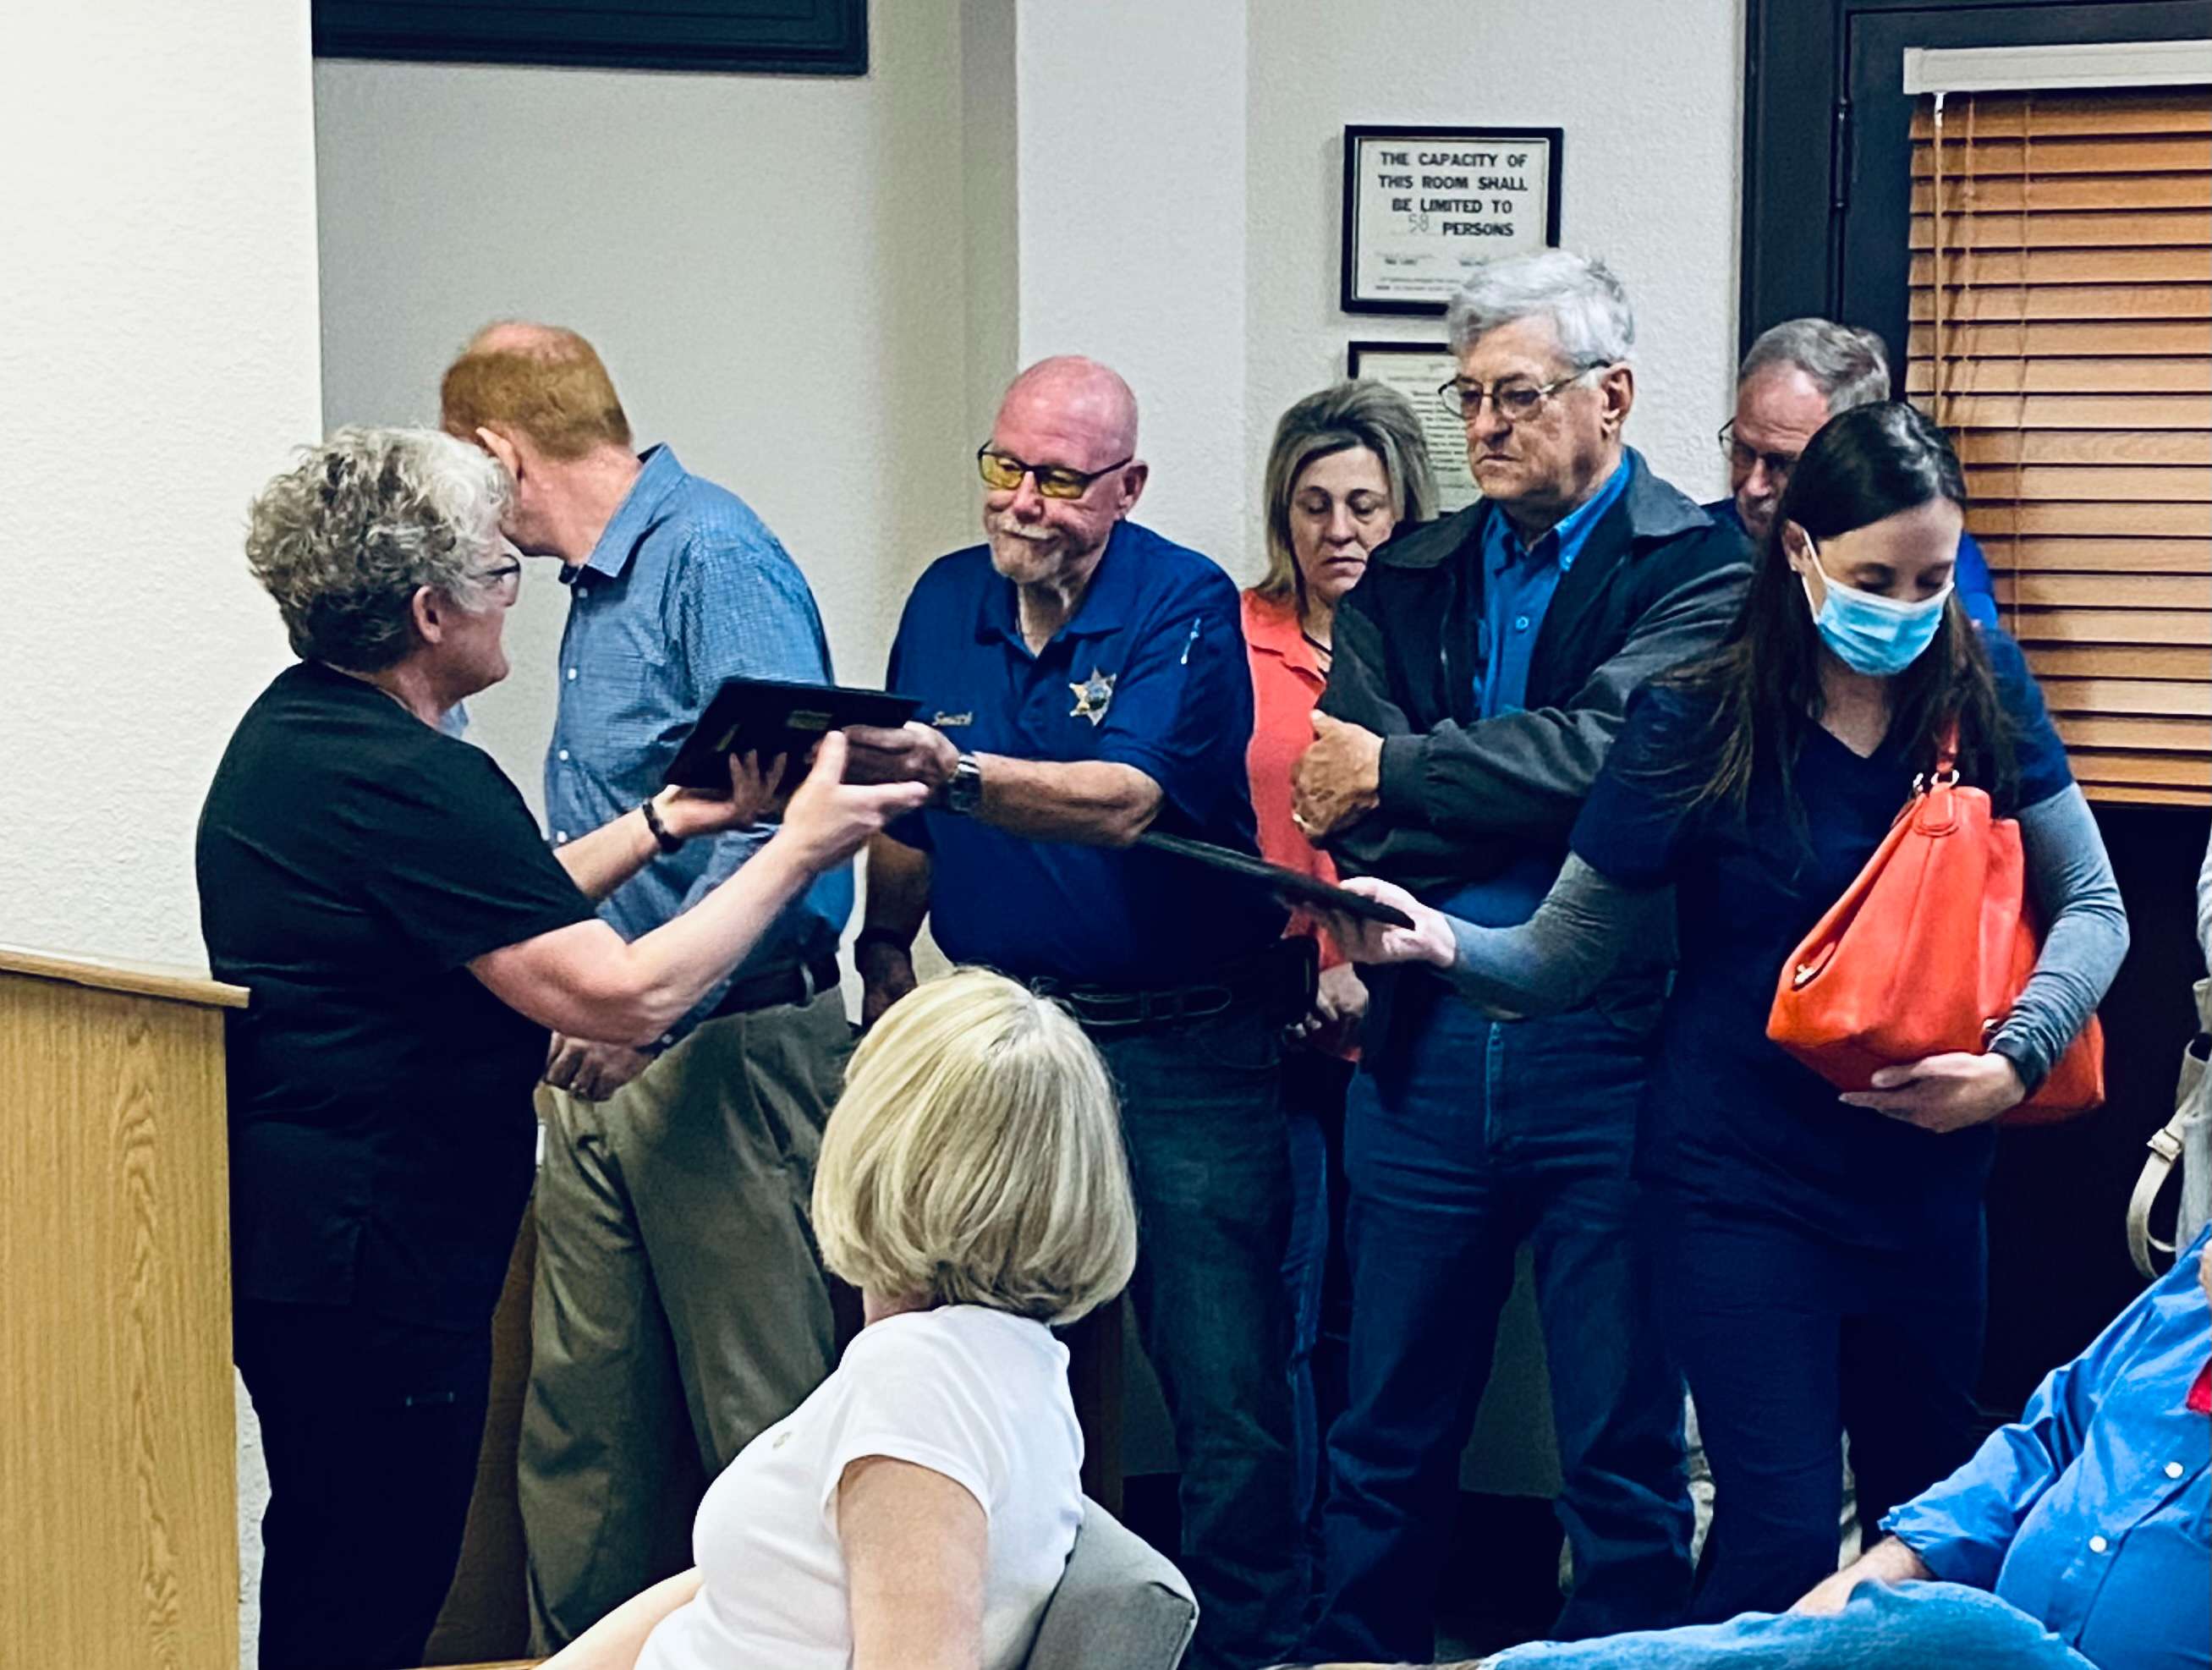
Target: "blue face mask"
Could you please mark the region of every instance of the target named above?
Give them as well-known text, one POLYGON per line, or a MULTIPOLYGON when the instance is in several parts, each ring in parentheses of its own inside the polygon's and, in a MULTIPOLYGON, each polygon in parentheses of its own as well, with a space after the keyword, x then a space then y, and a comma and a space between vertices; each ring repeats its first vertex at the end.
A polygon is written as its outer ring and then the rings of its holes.
MULTIPOLYGON (((1808 578, 1800 575, 1819 635, 1826 645, 1851 670, 1867 677, 1891 677, 1905 670, 1928 648, 1942 622, 1945 605, 1954 588, 1948 581, 1938 593, 1917 602, 1893 599, 1847 586, 1834 579, 1821 565, 1826 598, 1814 607, 1808 578)), ((1813 548, 1814 561, 1819 562, 1817 547, 1813 548)))

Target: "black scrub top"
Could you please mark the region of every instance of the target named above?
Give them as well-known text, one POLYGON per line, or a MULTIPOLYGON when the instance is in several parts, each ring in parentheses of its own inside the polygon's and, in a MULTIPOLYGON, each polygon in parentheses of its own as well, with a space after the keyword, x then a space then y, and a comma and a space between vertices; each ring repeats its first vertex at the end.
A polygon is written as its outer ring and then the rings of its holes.
POLYGON ((533 1088, 544 1066, 548 1031, 499 1001, 465 966, 481 954, 592 918, 592 906, 549 851, 520 794, 484 752, 427 726, 380 689, 310 661, 280 673, 240 720, 217 770, 199 822, 197 860, 203 932, 215 976, 250 987, 251 1006, 228 1019, 234 1291, 246 1300, 360 1307, 393 1320, 449 1329, 483 1327, 495 1306, 534 1174, 533 1088))
MULTIPOLYGON (((1893 1250, 1955 1232, 1978 1212, 1996 1138, 1989 1126, 1940 1134, 1839 1102, 1838 1090, 1765 1037, 1765 1025, 1783 963, 1874 854, 1911 792, 1916 768, 1894 733, 1863 759, 1809 719, 1801 727, 1794 778, 1803 820, 1790 820, 1772 770, 1756 775, 1742 816, 1686 805, 1714 762, 1706 732, 1711 698, 1661 683, 1640 690, 1571 837, 1571 848, 1601 875, 1626 886, 1676 886, 1680 959, 1639 1127, 1638 1175, 1702 1206, 1777 1218, 1844 1244, 1893 1250)), ((2063 750, 2017 647, 1998 630, 1983 631, 2015 748, 2017 787, 2001 816, 2063 792, 2072 780, 2063 750)))

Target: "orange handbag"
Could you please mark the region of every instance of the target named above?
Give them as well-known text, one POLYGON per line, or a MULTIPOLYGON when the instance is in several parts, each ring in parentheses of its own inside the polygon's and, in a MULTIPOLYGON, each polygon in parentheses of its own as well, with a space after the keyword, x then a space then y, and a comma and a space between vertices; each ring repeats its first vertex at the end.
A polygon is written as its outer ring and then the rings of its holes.
MULTIPOLYGON (((1866 1090, 1877 1069, 1947 1052, 1981 1052, 2028 980, 2041 940, 2026 903, 2022 847, 2017 821, 1994 817, 1986 791, 1958 784, 1954 735, 1942 745, 1934 775, 1916 779, 1911 799, 1850 887, 1806 937, 1782 970, 1766 1029, 1768 1037, 1842 1090, 1866 1090)), ((2005 1125, 2051 1124, 2096 1108, 2104 1100, 2102 1031, 2094 1014, 2035 1092, 2001 1118, 2005 1125)))

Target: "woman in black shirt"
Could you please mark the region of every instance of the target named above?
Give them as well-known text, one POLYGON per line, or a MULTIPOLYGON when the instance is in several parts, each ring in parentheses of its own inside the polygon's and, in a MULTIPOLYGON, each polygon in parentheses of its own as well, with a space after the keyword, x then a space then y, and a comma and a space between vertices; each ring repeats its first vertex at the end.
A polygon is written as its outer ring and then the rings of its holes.
POLYGON ((771 841, 696 909, 626 944, 592 906, 669 845, 757 819, 771 797, 757 764, 733 762, 727 799, 675 790, 552 853, 519 792, 486 754, 441 730, 453 705, 507 674, 500 634, 521 567, 498 532, 510 487, 491 458, 434 432, 347 429, 272 483, 252 507, 246 551, 254 574, 276 600, 301 662, 280 673, 240 722, 209 791, 197 844, 203 930, 214 973, 252 992, 228 1036, 235 1357, 260 1417, 273 1496, 264 1527, 262 1670, 415 1665, 451 1575, 473 1479, 489 1369, 489 1324, 533 1177, 534 1095, 550 1031, 638 1045, 657 1037, 736 965, 782 908, 921 792, 842 785, 842 738, 829 738, 771 841))

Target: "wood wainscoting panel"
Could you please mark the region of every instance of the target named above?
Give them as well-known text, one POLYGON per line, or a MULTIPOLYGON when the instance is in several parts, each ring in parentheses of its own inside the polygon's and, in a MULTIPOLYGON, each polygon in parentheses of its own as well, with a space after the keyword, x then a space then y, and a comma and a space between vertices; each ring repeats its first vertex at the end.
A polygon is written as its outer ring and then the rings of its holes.
POLYGON ((234 1408, 231 1366, 222 1016, 213 991, 166 998, 57 972, 0 971, 0 1054, 10 1094, 0 1126, 0 1393, 9 1401, 0 1426, 0 1665, 92 1670, 235 1670, 239 1659, 234 1408))

